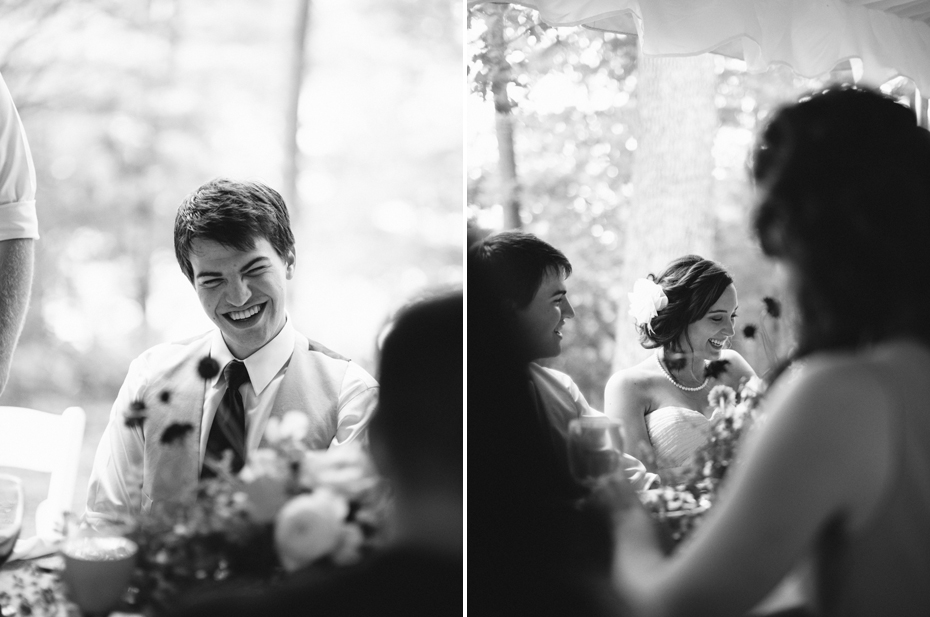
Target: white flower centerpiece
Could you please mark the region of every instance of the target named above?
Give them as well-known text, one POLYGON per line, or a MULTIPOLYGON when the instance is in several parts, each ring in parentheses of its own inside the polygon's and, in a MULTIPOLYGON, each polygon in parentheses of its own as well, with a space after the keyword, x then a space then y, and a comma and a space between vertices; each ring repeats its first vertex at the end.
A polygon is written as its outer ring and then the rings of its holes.
MULTIPOLYGON (((136 569, 127 608, 150 616, 168 610, 173 600, 185 591, 208 582, 235 581, 236 585, 265 585, 302 568, 328 569, 354 563, 384 542, 391 500, 387 484, 378 476, 364 447, 357 442, 322 451, 309 450, 304 441, 309 425, 303 412, 294 411, 270 419, 265 434, 266 446, 250 454, 247 465, 236 476, 229 471, 230 458, 213 467, 218 476, 200 481, 188 500, 156 502, 151 510, 135 517, 132 538, 139 546, 136 569)), ((135 404, 126 414, 127 423, 144 421, 146 406, 135 404)), ((173 426, 164 431, 179 440, 188 438, 184 427, 173 426)), ((163 396, 160 401, 167 403, 170 397, 163 396)))
POLYGON ((707 398, 712 410, 708 440, 695 454, 687 471, 660 487, 640 492, 641 501, 666 530, 672 543, 677 544, 687 537, 700 521, 702 515, 712 507, 720 486, 734 462, 746 434, 761 421, 762 415, 760 405, 766 386, 762 379, 755 377, 741 384, 738 392, 729 386, 719 385, 713 388, 707 398))

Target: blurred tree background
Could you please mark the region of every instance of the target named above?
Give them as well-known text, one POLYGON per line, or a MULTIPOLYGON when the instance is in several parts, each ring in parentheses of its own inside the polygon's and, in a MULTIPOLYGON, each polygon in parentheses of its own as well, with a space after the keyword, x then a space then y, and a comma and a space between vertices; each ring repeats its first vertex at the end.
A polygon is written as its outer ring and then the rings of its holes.
MULTIPOLYGON (((603 407, 603 388, 611 373, 629 364, 617 365, 616 358, 642 352, 633 340, 631 319, 617 308, 631 289, 620 280, 634 195, 654 187, 635 186, 633 174, 645 130, 643 100, 643 68, 635 37, 580 28, 552 28, 538 21, 537 12, 512 5, 482 4, 468 10, 466 38, 470 92, 467 113, 467 221, 476 236, 505 228, 520 227, 560 248, 574 265, 567 289, 577 315, 568 323, 562 355, 544 363, 571 375, 594 408, 603 407), (617 329, 630 337, 618 343, 617 329), (617 349, 617 345, 636 346, 635 350, 617 349)), ((713 86, 708 96, 717 112, 708 142, 712 157, 710 195, 710 249, 705 256, 722 262, 734 276, 740 302, 738 331, 732 343, 762 375, 777 356, 784 357, 791 345, 791 306, 785 306, 780 320, 765 314, 764 296, 784 301, 781 279, 756 246, 750 234, 748 217, 753 197, 746 166, 755 134, 775 108, 829 82, 852 80, 851 69, 840 67, 829 74, 810 79, 800 78, 785 67, 774 67, 763 74, 748 74, 743 61, 711 54, 702 63, 713 86), (743 336, 742 325, 764 326, 767 337, 764 345, 761 329, 752 337, 743 336)), ((690 130, 688 111, 701 102, 683 86, 671 91, 672 139, 665 145, 667 156, 677 155, 675 133, 690 130)), ((642 244, 660 244, 672 224, 656 209, 642 244)), ((909 80, 899 79, 882 87, 906 101, 915 88, 909 80)), ((695 209, 707 197, 693 195, 695 209)), ((637 271, 630 280, 650 273, 637 271)))
POLYGON ((389 315, 407 300, 432 288, 462 284, 463 104, 461 87, 463 3, 428 0, 222 0, 1 0, 0 69, 23 119, 36 165, 40 235, 31 305, 1 404, 30 406, 52 411, 76 404, 88 409, 88 446, 92 451, 131 359, 153 344, 197 334, 211 326, 173 256, 173 215, 184 196, 203 182, 219 176, 262 181, 279 190, 289 202, 297 241, 297 272, 289 290, 289 314, 300 331, 375 371, 375 337, 389 315))

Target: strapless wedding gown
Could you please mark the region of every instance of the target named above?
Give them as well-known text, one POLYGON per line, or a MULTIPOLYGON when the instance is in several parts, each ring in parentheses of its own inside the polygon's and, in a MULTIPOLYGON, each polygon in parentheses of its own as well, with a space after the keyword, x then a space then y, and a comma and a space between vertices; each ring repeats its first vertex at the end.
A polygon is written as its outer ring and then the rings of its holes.
POLYGON ((684 407, 666 406, 655 410, 645 416, 646 427, 656 456, 656 463, 660 475, 670 472, 682 471, 690 465, 694 453, 705 443, 709 436, 711 423, 709 419, 699 412, 684 407))

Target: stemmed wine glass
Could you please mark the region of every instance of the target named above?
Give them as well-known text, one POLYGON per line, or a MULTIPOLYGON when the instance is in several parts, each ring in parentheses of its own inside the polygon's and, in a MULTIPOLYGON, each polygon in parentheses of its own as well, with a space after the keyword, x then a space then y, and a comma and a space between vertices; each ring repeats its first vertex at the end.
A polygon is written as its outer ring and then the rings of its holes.
POLYGON ((0 474, 0 566, 5 563, 12 553, 21 530, 24 508, 24 497, 22 483, 18 477, 7 474, 0 474))
POLYGON ((604 416, 592 416, 573 419, 569 424, 568 433, 569 466, 572 474, 576 480, 588 487, 594 487, 604 478, 609 476, 619 469, 622 455, 622 440, 619 429, 619 424, 604 416))
POLYGON ((135 563, 138 546, 125 536, 131 529, 120 519, 106 520, 96 520, 92 523, 69 516, 66 526, 66 535, 62 550, 65 565, 62 576, 69 599, 77 605, 85 616, 107 615, 116 608, 128 589, 135 563))

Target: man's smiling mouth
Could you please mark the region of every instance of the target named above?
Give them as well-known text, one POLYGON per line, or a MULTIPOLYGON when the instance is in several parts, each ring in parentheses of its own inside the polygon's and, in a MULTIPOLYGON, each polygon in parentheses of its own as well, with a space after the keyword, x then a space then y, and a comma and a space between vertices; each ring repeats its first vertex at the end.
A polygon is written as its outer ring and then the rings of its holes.
POLYGON ((258 316, 263 312, 266 303, 262 303, 241 311, 233 311, 223 314, 230 321, 237 324, 245 324, 257 320, 258 316))

